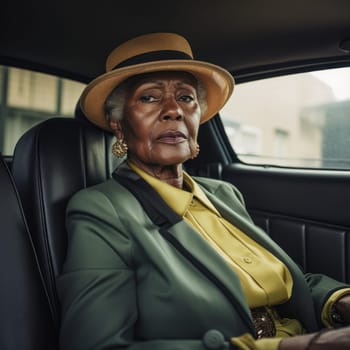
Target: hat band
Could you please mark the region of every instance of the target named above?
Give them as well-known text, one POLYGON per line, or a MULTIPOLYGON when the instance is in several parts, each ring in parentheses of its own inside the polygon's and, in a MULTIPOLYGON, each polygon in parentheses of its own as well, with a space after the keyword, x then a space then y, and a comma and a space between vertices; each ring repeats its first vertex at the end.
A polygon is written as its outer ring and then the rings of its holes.
POLYGON ((170 50, 160 50, 162 51, 157 51, 149 52, 134 56, 128 59, 121 62, 115 66, 114 66, 112 70, 128 66, 133 65, 155 61, 170 60, 187 59, 193 60, 193 58, 189 55, 185 53, 180 51, 170 50))

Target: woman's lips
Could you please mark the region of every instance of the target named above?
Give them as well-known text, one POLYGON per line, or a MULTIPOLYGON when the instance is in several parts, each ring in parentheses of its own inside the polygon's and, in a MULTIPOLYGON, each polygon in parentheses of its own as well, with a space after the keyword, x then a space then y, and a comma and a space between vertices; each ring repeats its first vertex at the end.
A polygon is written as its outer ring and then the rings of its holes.
POLYGON ((157 137, 157 141, 161 142, 162 143, 175 144, 183 142, 188 139, 187 138, 182 132, 178 131, 168 131, 162 133, 157 137))

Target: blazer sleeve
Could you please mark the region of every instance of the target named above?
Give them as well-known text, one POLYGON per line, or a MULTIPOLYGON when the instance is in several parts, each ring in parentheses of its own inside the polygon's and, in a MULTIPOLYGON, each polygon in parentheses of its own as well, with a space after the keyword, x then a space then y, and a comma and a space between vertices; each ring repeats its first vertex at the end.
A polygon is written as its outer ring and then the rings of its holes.
MULTIPOLYGON (((208 348, 203 339, 166 339, 144 340, 136 339, 136 325, 138 317, 137 298, 136 300, 137 287, 135 281, 135 271, 133 266, 132 255, 133 244, 125 231, 117 213, 107 197, 101 192, 94 190, 84 190, 73 197, 67 209, 68 249, 63 271, 57 282, 61 305, 62 317, 60 335, 60 349, 65 350, 114 350, 118 349, 139 350, 203 350, 208 348)), ((225 340, 221 349, 233 349, 225 340)))
POLYGON ((339 290, 344 289, 350 288, 350 285, 340 282, 322 274, 317 274, 307 273, 305 274, 306 282, 308 283, 312 297, 314 301, 315 308, 318 319, 319 324, 322 328, 323 323, 322 320, 322 315, 323 309, 325 305, 333 293, 339 290))

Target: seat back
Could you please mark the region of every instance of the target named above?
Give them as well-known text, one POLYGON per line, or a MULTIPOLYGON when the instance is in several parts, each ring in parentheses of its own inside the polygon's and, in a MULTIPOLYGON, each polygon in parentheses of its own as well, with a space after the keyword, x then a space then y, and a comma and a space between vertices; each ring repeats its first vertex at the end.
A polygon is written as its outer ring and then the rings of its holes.
POLYGON ((0 350, 7 350, 19 349, 24 350, 53 350, 58 348, 58 340, 49 306, 48 296, 45 290, 44 285, 23 212, 15 186, 4 160, 0 156, 0 274, 1 278, 0 297, 0 350))
POLYGON ((65 212, 68 201, 74 193, 81 189, 106 180, 117 165, 110 151, 113 139, 112 135, 97 128, 77 120, 66 118, 54 118, 45 121, 34 127, 22 136, 16 146, 13 159, 12 170, 13 174, 23 205, 24 210, 32 236, 49 294, 51 305, 54 311, 56 324, 59 324, 59 304, 56 289, 56 278, 60 273, 65 257, 67 240, 65 226, 65 212))

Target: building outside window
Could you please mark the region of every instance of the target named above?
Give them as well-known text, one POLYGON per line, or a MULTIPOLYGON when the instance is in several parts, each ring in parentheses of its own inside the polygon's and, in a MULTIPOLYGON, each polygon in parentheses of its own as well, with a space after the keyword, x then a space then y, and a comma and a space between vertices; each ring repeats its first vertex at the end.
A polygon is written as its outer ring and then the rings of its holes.
POLYGON ((12 155, 16 143, 19 137, 27 130, 31 127, 44 120, 55 116, 66 117, 73 117, 76 104, 85 85, 81 83, 41 73, 10 67, 0 66, 0 150, 5 155, 12 155))

